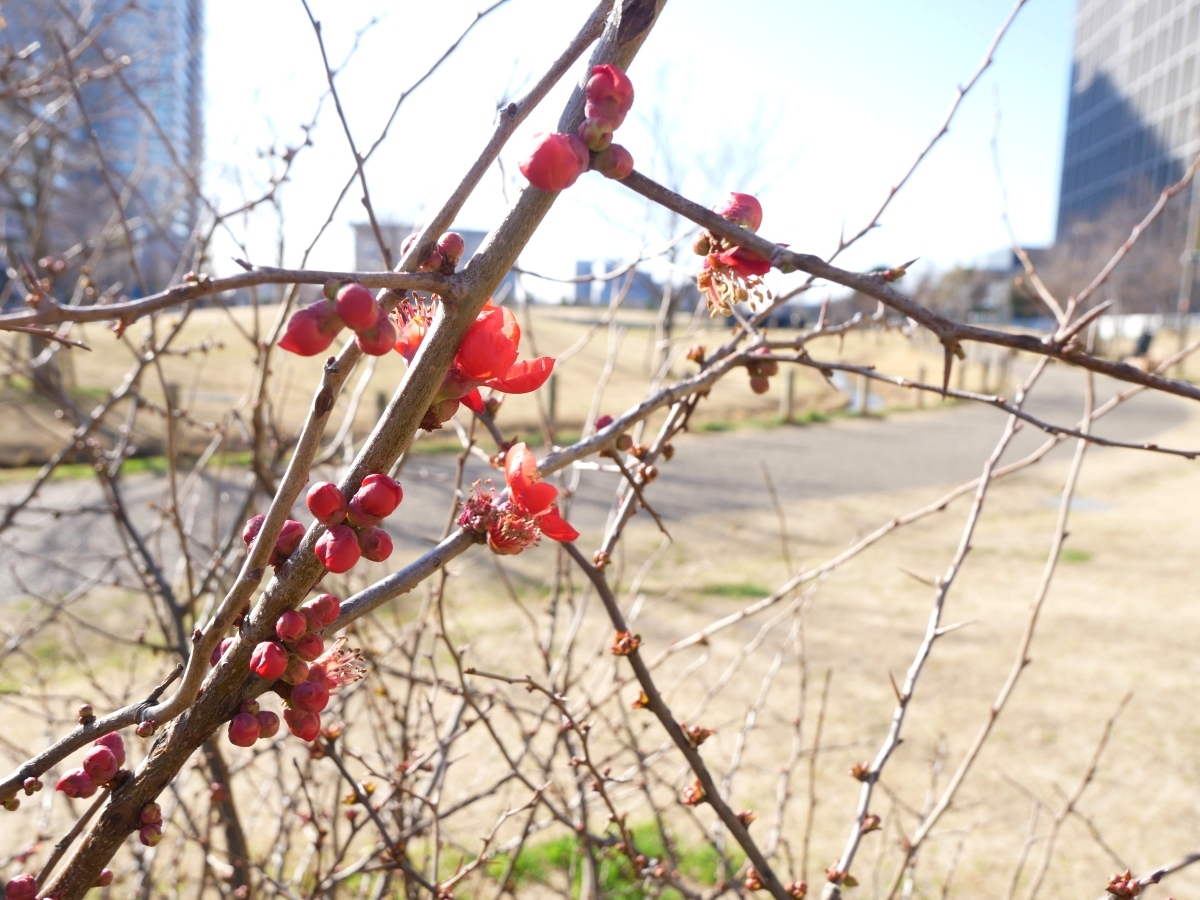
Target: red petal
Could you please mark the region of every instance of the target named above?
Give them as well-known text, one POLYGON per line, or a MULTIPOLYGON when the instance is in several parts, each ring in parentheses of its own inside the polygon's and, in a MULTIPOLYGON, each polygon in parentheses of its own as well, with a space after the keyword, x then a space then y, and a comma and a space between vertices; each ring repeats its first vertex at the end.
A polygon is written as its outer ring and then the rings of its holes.
POLYGON ((522 360, 514 364, 503 377, 490 379, 487 385, 508 393, 520 394, 535 391, 547 381, 554 368, 555 359, 551 357, 541 357, 533 360, 522 360))
POLYGON ((506 482, 515 497, 520 495, 532 484, 538 481, 539 475, 535 456, 528 449, 524 442, 519 442, 511 447, 506 456, 505 474, 506 482))
POLYGON ((760 276, 770 271, 771 267, 771 261, 757 254, 742 247, 738 247, 720 255, 718 260, 736 271, 744 277, 760 276))
POLYGON ((548 510, 555 501, 558 491, 553 485, 546 482, 539 481, 530 484, 514 496, 517 504, 529 514, 536 516, 548 510))
POLYGON ((473 412, 477 414, 483 414, 485 411, 483 400, 477 388, 459 398, 461 403, 473 412))
POLYGON ((557 541, 564 542, 573 542, 579 537, 579 533, 554 510, 537 519, 539 528, 543 535, 557 541))

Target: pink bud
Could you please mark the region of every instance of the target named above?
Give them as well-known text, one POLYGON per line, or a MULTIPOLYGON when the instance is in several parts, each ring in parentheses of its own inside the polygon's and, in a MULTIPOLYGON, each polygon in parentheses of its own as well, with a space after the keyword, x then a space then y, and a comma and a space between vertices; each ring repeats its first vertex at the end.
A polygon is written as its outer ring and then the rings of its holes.
POLYGON ((371 291, 356 282, 345 285, 338 291, 336 301, 336 310, 339 317, 348 327, 357 332, 369 329, 374 325, 379 313, 379 305, 371 291))
POLYGON ((621 70, 611 65, 602 65, 594 67, 585 88, 586 117, 600 117, 609 120, 614 128, 619 128, 632 106, 634 93, 631 81, 621 70))
POLYGON ((154 734, 157 727, 157 722, 153 719, 145 719, 137 724, 135 728, 135 733, 140 737, 147 738, 154 734))
POLYGON ((397 338, 397 334, 394 323, 387 311, 380 307, 374 324, 369 328, 356 333, 355 341, 364 354, 375 356, 384 356, 394 348, 397 338))
POLYGON ((37 777, 31 776, 25 779, 22 786, 27 796, 31 795, 39 791, 44 787, 42 783, 37 777))
POLYGON ((750 387, 753 392, 757 394, 764 394, 769 391, 770 383, 767 377, 760 375, 755 375, 750 377, 750 387))
POLYGON ((587 118, 579 126, 578 133, 590 151, 599 152, 607 149, 612 142, 614 128, 612 122, 604 118, 587 118))
POLYGON ((359 535, 359 542, 362 556, 371 561, 382 562, 389 558, 393 551, 393 543, 389 534, 381 528, 375 527, 362 531, 359 535))
POLYGON ((307 662, 311 662, 320 656, 324 648, 323 641, 318 634, 308 633, 301 638, 292 646, 296 654, 303 660, 307 662))
POLYGON ((354 530, 346 525, 336 525, 329 528, 318 540, 315 547, 316 555, 329 571, 335 574, 339 574, 349 571, 359 560, 361 553, 354 530))
POLYGON ((598 417, 595 422, 595 429, 598 431, 610 426, 614 420, 613 415, 605 414, 598 417))
POLYGON ((250 663, 250 669, 260 677, 269 680, 278 679, 286 669, 288 660, 287 652, 281 645, 275 642, 267 641, 258 644, 253 651, 250 663))
POLYGON ((94 885, 97 887, 109 887, 113 882, 114 878, 114 874, 112 870, 108 868, 104 868, 94 885))
POLYGON ((110 749, 104 746, 94 746, 85 756, 82 763, 82 767, 95 784, 103 784, 111 780, 117 773, 119 766, 115 756, 110 749))
POLYGON ((89 774, 81 767, 67 771, 56 783, 56 789, 71 798, 88 799, 96 793, 96 784, 89 774))
POLYGON ((286 520, 277 539, 271 564, 279 567, 293 553, 303 539, 306 529, 301 523, 293 520, 286 520))
POLYGON ((290 703, 293 708, 313 713, 319 713, 325 709, 329 701, 330 693, 328 689, 324 684, 313 681, 306 681, 293 687, 290 697, 290 703))
POLYGON ((725 200, 713 207, 713 211, 724 218, 752 232, 757 232, 762 220, 762 209, 758 200, 753 196, 745 193, 731 192, 725 200))
POLYGON ((287 668, 281 678, 284 682, 294 685, 303 681, 308 677, 309 671, 309 667, 308 663, 296 656, 290 656, 287 668))
POLYGON ((139 839, 144 846, 151 847, 155 847, 161 842, 163 834, 161 824, 145 824, 139 830, 139 839))
POLYGON ((155 802, 149 802, 143 806, 139 812, 139 819, 142 824, 154 825, 155 824, 161 825, 163 820, 160 805, 155 802))
POLYGON ((252 746, 258 739, 260 734, 260 725, 256 716, 243 712, 234 716, 229 725, 229 741, 237 746, 246 747, 252 746))
POLYGON ((303 636, 308 629, 307 620, 300 612, 290 610, 283 613, 276 622, 275 630, 280 639, 286 642, 294 641, 303 636))
POLYGON ((608 178, 619 180, 626 178, 632 173, 634 166, 633 158, 627 149, 620 145, 612 144, 608 149, 596 155, 594 165, 596 171, 608 178))
POLYGON ((249 546, 260 532, 267 516, 259 514, 254 516, 245 523, 242 534, 243 541, 249 546))
POLYGON ((315 632, 323 630, 333 624, 340 613, 340 601, 336 596, 326 593, 310 600, 301 605, 299 610, 306 618, 308 625, 308 630, 315 632))
POLYGON ((368 515, 382 518, 391 515, 403 500, 402 486, 388 475, 373 473, 365 477, 354 497, 359 503, 359 508, 368 515))
POLYGON ((314 741, 320 733, 320 718, 317 714, 297 709, 288 708, 284 712, 284 718, 291 733, 302 740, 309 742, 314 741))
POLYGON ((328 349, 343 325, 337 314, 334 305, 323 299, 298 311, 290 318, 283 337, 279 341, 278 346, 282 349, 301 356, 315 356, 328 349))
POLYGON ((311 487, 306 496, 306 506, 319 523, 326 525, 333 525, 344 521, 347 509, 347 500, 337 485, 330 482, 318 482, 311 487))
MULTIPOLYGON (((356 496, 349 501, 346 521, 355 528, 369 528, 378 524, 381 520, 381 516, 369 514, 362 508, 360 499, 356 496)), ((451 401, 457 406, 458 400, 451 401)))
POLYGON ((579 136, 554 133, 538 133, 533 138, 534 146, 528 156, 519 162, 518 168, 534 187, 544 191, 559 191, 571 186, 590 165, 590 157, 586 144, 579 136))
POLYGON ((280 720, 278 715, 271 711, 264 710, 257 713, 257 719, 259 727, 259 737, 262 739, 268 739, 275 736, 278 732, 280 725, 280 720))
POLYGON ((223 638, 210 655, 210 666, 216 666, 233 642, 233 638, 223 638))
POLYGON ((115 758, 118 767, 124 764, 126 759, 126 751, 123 739, 119 733, 115 732, 111 732, 100 737, 93 742, 95 746, 102 746, 108 748, 112 753, 115 758))
POLYGON ((444 262, 449 264, 451 268, 456 267, 465 252, 465 242, 461 234, 452 231, 442 234, 437 243, 437 248, 444 262))
POLYGON ((5 891, 5 900, 35 900, 38 890, 38 884, 34 876, 24 872, 8 881, 5 891))

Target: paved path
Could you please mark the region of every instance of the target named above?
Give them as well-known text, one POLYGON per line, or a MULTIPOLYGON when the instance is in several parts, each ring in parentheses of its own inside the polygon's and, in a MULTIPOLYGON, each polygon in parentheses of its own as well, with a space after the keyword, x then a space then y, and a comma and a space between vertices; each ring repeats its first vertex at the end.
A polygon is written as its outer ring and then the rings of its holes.
MULTIPOLYGON (((657 510, 668 519, 770 507, 760 468, 766 463, 783 502, 960 482, 976 476, 1002 431, 1006 415, 994 409, 966 403, 955 408, 898 414, 879 420, 840 420, 829 424, 682 436, 676 442, 677 452, 649 493, 657 510)), ((98 575, 121 545, 95 483, 86 480, 48 484, 35 504, 38 511, 19 518, 20 526, 0 537, 0 598, 25 595, 31 589, 48 596, 77 589, 85 575, 98 575), (56 518, 52 510, 72 511, 56 518)), ((403 562, 419 554, 443 531, 454 472, 454 456, 415 456, 402 475, 407 499, 388 525, 397 539, 395 561, 403 562)), ((1121 440, 1146 440, 1194 415, 1187 401, 1145 392, 1100 421, 1095 433, 1121 440)), ((1053 366, 1026 408, 1034 414, 1060 424, 1075 425, 1082 407, 1082 376, 1053 366)), ((240 477, 228 483, 205 480, 184 505, 184 519, 197 523, 196 534, 212 534, 211 513, 215 507, 230 517, 242 490, 240 477)), ((572 511, 572 521, 585 532, 603 528, 618 476, 594 472, 585 474, 572 511)), ((139 527, 149 529, 156 516, 148 504, 165 502, 162 478, 146 475, 125 479, 126 503, 139 527)), ((1045 440, 1045 433, 1027 424, 1004 458, 1017 459, 1045 440)), ((174 579, 177 554, 171 534, 151 535, 149 543, 168 558, 167 576, 174 579)), ((473 459, 469 464, 467 482, 499 475, 473 459)), ((0 505, 23 495, 23 485, 0 486, 0 505)), ((1112 381, 1098 379, 1098 398, 1107 398, 1116 386, 1112 381)), ((135 578, 128 570, 122 574, 128 584, 135 578)), ((1054 452, 1071 452, 1067 444, 1054 452)))

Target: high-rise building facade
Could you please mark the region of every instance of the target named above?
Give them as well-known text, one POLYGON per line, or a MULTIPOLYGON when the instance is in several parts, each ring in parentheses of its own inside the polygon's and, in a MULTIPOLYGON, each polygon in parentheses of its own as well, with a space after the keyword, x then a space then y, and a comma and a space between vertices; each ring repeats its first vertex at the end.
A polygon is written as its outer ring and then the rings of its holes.
POLYGON ((1098 219, 1116 205, 1142 203, 1179 177, 1200 148, 1200 0, 1078 0, 1071 91, 1060 188, 1058 236, 1064 239, 1074 223, 1098 219))
POLYGON ((18 133, 40 117, 46 120, 39 133, 49 149, 39 156, 36 146, 16 163, 12 179, 0 179, 0 205, 6 241, 17 244, 29 257, 64 257, 71 266, 88 264, 103 281, 121 282, 121 293, 136 295, 161 289, 191 265, 196 247, 194 232, 200 217, 199 185, 203 152, 203 0, 65 0, 23 0, 0 2, 6 24, 0 31, 0 55, 11 61, 12 75, 43 70, 62 58, 62 42, 79 50, 72 61, 78 84, 57 107, 22 101, 0 103, 0 131, 18 133))

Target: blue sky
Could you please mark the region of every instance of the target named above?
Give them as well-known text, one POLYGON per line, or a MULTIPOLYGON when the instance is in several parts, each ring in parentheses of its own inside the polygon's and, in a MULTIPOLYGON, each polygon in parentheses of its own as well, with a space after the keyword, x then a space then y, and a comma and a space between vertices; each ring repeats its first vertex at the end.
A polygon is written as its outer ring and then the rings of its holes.
MULTIPOLYGON (((629 73, 636 87, 635 109, 618 135, 642 171, 675 184, 708 205, 732 188, 759 193, 765 210, 763 235, 808 252, 829 254, 844 223, 848 233, 862 226, 937 127, 958 84, 968 79, 1013 3, 1008 0, 738 0, 735 13, 721 0, 672 0, 629 73)), ((1073 0, 1029 0, 997 52, 994 65, 964 102, 948 133, 884 216, 883 225, 842 258, 852 268, 919 258, 941 267, 969 261, 1007 244, 990 144, 999 107, 999 145, 1013 223, 1023 244, 1052 241, 1068 88, 1074 8, 1073 0)), ((450 61, 407 99, 388 139, 367 169, 376 210, 384 217, 417 221, 442 200, 488 137, 497 100, 518 94, 554 57, 590 9, 590 0, 511 0, 479 24, 450 61)), ((229 201, 262 180, 270 164, 257 151, 298 139, 300 123, 310 120, 325 82, 315 39, 301 5, 293 0, 209 0, 207 183, 229 201)), ((417 77, 484 5, 483 0, 430 3, 375 0, 311 0, 335 63, 345 56, 357 32, 373 20, 337 84, 359 147, 373 142, 401 89, 417 77)), ((590 172, 564 194, 521 260, 527 268, 571 276, 576 258, 628 258, 667 235, 670 223, 619 186, 590 172)), ((283 195, 284 262, 296 265, 353 166, 333 105, 328 103, 283 195)), ((553 127, 566 94, 565 85, 539 108, 512 142, 461 217, 464 227, 492 228, 523 181, 514 167, 532 132, 553 127)), ((312 266, 348 268, 353 260, 349 223, 364 219, 354 191, 308 262, 312 266)), ((278 219, 266 212, 239 225, 257 262, 276 258, 278 219)), ((233 244, 222 242, 215 253, 218 271, 226 271, 233 244)))

